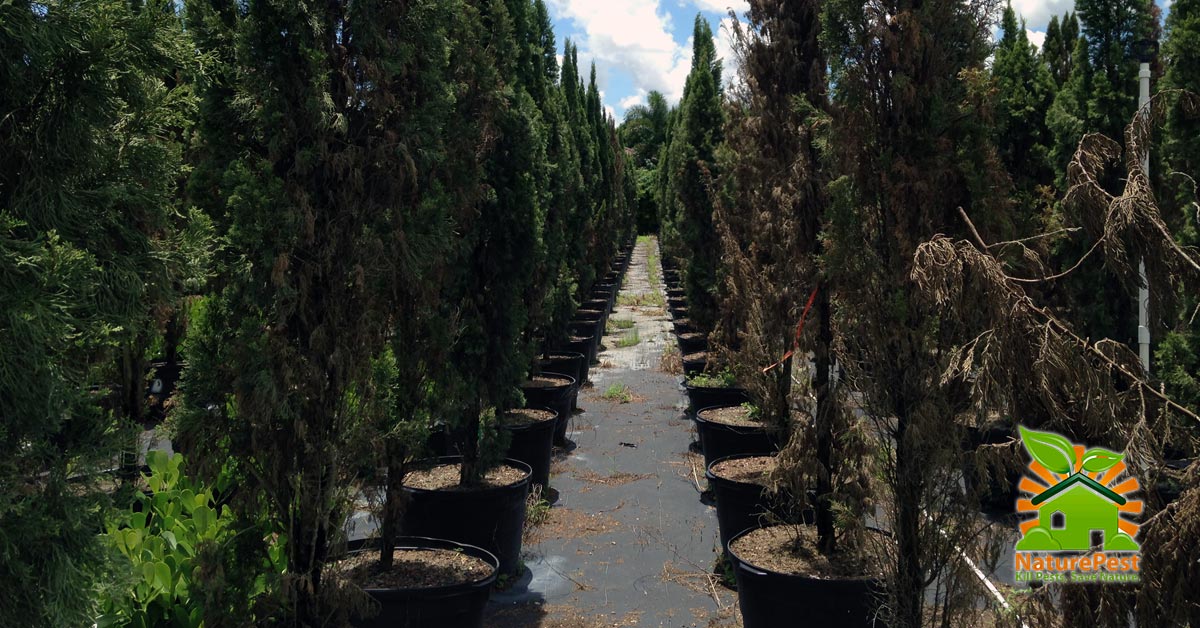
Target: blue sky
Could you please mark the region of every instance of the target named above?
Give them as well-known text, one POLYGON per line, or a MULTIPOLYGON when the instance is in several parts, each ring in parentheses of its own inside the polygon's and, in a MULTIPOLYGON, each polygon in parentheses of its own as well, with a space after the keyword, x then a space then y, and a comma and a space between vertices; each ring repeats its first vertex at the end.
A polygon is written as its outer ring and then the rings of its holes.
MULTIPOLYGON (((744 0, 546 0, 553 19, 559 48, 567 37, 578 45, 582 73, 594 59, 597 65, 597 78, 605 106, 620 121, 628 107, 645 101, 645 94, 655 89, 664 93, 673 105, 679 97, 689 69, 693 20, 697 13, 703 14, 713 27, 718 54, 727 59, 731 56, 728 27, 719 25, 729 22, 728 9, 732 8, 740 13, 748 8, 744 0)), ((1025 18, 1031 40, 1040 46, 1050 17, 1073 9, 1074 0, 1012 0, 1014 9, 1025 18)), ((1166 10, 1172 0, 1156 0, 1166 10)))

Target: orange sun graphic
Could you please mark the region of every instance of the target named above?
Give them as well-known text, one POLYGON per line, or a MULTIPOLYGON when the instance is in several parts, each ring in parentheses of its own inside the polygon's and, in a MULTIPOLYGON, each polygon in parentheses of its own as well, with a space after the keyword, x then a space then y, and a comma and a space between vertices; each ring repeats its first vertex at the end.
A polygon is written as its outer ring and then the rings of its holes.
MULTIPOLYGON (((1030 473, 1023 475, 1018 486, 1023 495, 1017 502, 1017 515, 1033 515, 1033 517, 1022 521, 1019 529, 1023 535, 1039 524, 1038 508, 1030 501, 1039 494, 1067 478, 1070 474, 1058 474, 1047 469, 1034 459, 1028 466, 1030 473)), ((1126 502, 1117 509, 1121 515, 1140 515, 1143 510, 1143 501, 1129 499, 1129 495, 1139 490, 1139 481, 1131 476, 1121 479, 1127 470, 1126 462, 1122 461, 1105 471, 1099 472, 1083 472, 1089 477, 1126 498, 1126 502)), ((1132 538, 1136 538, 1140 525, 1121 516, 1118 524, 1121 530, 1132 538)), ((1074 471, 1080 472, 1085 448, 1081 445, 1074 445, 1076 461, 1074 471)))

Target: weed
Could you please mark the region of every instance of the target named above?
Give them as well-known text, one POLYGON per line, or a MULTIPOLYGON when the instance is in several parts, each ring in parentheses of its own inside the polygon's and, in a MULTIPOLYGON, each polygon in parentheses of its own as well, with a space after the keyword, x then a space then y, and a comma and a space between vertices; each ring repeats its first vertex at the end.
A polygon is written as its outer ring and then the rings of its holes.
POLYGON ((640 337, 637 329, 635 327, 627 333, 622 335, 618 340, 616 344, 618 348, 625 348, 634 346, 640 343, 640 337))
POLYGON ((659 369, 664 372, 672 374, 678 374, 683 372, 682 365, 682 359, 677 346, 669 345, 665 347, 660 359, 659 369))
POLYGON ((610 328, 621 330, 633 328, 635 326, 635 322, 631 319, 611 319, 608 323, 610 328))
POLYGON ((656 291, 651 293, 629 294, 622 294, 618 296, 617 303, 622 306, 637 307, 651 306, 660 307, 665 307, 666 300, 660 292, 656 291))
POLYGON ((615 401, 623 404, 632 402, 633 396, 628 387, 624 384, 613 384, 608 387, 603 395, 603 398, 610 401, 615 401))

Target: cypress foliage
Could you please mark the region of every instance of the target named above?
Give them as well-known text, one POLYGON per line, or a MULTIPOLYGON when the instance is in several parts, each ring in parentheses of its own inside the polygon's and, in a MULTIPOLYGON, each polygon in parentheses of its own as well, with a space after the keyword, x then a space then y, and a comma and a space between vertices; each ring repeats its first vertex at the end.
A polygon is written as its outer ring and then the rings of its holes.
POLYGON ((527 48, 504 1, 492 0, 481 7, 481 32, 488 34, 480 43, 491 57, 480 61, 495 65, 484 70, 492 83, 481 90, 498 96, 494 107, 486 112, 494 126, 483 157, 483 191, 473 211, 456 224, 457 240, 443 294, 450 309, 447 314, 457 325, 450 357, 451 371, 441 389, 457 401, 449 421, 456 426, 459 451, 463 453, 460 481, 464 486, 477 483, 505 450, 494 419, 519 403, 519 386, 528 371, 531 351, 524 334, 529 323, 529 301, 536 267, 544 255, 543 229, 546 215, 539 187, 546 178, 545 132, 540 112, 522 80, 519 48, 527 48))
MULTIPOLYGON (((1121 137, 1125 126, 1132 117, 1137 101, 1137 60, 1131 57, 1132 42, 1151 36, 1151 0, 1078 0, 1076 6, 1086 44, 1084 54, 1096 74, 1089 97, 1087 110, 1088 130, 1100 132, 1112 138, 1121 137)), ((1075 63, 1081 63, 1083 58, 1078 58, 1075 63)))
POLYGON ((595 237, 595 202, 597 150, 595 138, 588 120, 586 92, 579 73, 577 48, 569 40, 565 41, 561 85, 566 102, 567 122, 572 135, 579 166, 581 180, 577 190, 573 214, 567 228, 567 233, 573 236, 568 254, 571 265, 571 274, 578 283, 578 294, 585 295, 591 290, 596 278, 596 271, 591 258, 595 237))
POLYGON ((1028 40, 1023 22, 1019 23, 1010 3, 1004 10, 1001 25, 1003 34, 995 52, 992 74, 996 89, 995 116, 993 137, 999 156, 1014 182, 1014 205, 1021 214, 1017 219, 1045 214, 1055 174, 1050 159, 1051 134, 1046 125, 1046 113, 1054 99, 1056 86, 1047 65, 1043 63, 1028 40))
POLYGON ((534 285, 541 286, 541 314, 535 318, 531 334, 542 339, 546 349, 565 339, 567 325, 577 305, 575 298, 578 285, 574 276, 571 256, 576 234, 570 230, 574 224, 582 181, 578 155, 567 109, 566 94, 557 84, 559 73, 554 35, 546 7, 542 0, 536 0, 534 7, 536 19, 535 41, 540 53, 538 67, 543 74, 533 93, 545 124, 547 184, 544 196, 546 211, 543 235, 546 253, 534 285))
POLYGON ((182 172, 182 136, 188 131, 195 104, 188 84, 194 55, 171 2, 150 2, 136 9, 120 0, 0 4, 0 295, 0 557, 0 624, 49 627, 91 625, 96 588, 107 582, 107 554, 97 541, 108 502, 106 475, 141 430, 147 351, 179 294, 197 274, 193 262, 204 251, 206 222, 200 214, 184 211, 175 194, 182 172))
MULTIPOLYGON (((1162 144, 1163 162, 1166 172, 1171 173, 1162 179, 1165 188, 1158 193, 1167 220, 1178 242, 1183 246, 1200 247, 1200 217, 1197 213, 1196 181, 1200 181, 1200 119, 1175 106, 1170 113, 1162 144)), ((1153 371, 1164 383, 1173 398, 1194 409, 1200 408, 1200 319, 1191 316, 1200 303, 1194 294, 1182 294, 1176 326, 1160 339, 1156 348, 1153 371)), ((1162 50, 1167 67, 1163 82, 1165 88, 1186 90, 1200 94, 1200 3, 1196 0, 1177 0, 1171 6, 1166 22, 1166 36, 1162 50)))
MULTIPOLYGON (((227 463, 258 490, 239 492, 237 505, 243 513, 264 509, 273 525, 286 536, 287 570, 282 588, 290 625, 319 626, 347 610, 337 582, 326 578, 324 565, 340 534, 347 513, 350 482, 364 451, 361 437, 379 399, 371 366, 393 333, 396 313, 413 295, 422 257, 437 251, 437 228, 445 223, 446 200, 472 195, 470 180, 437 199, 436 184, 422 179, 416 169, 438 161, 436 137, 442 137, 447 91, 437 77, 451 63, 442 30, 426 23, 450 23, 470 34, 476 23, 469 7, 448 1, 411 6, 381 1, 327 2, 262 2, 193 3, 188 7, 223 24, 229 32, 212 40, 237 42, 229 64, 205 90, 209 104, 234 94, 228 109, 206 109, 205 131, 221 130, 231 115, 240 121, 238 151, 220 149, 228 134, 204 135, 206 163, 193 189, 209 195, 205 204, 221 208, 219 225, 226 252, 217 291, 196 331, 179 419, 179 443, 206 463, 209 473, 227 463), (413 46, 412 36, 428 38, 413 46)), ((477 118, 454 120, 447 143, 479 131, 477 118)), ((464 85, 486 85, 486 76, 471 75, 464 85)), ((464 89, 465 100, 480 97, 464 89)))
POLYGON ((1047 29, 1042 51, 1042 56, 1057 87, 1061 88, 1067 81, 1070 76, 1074 64, 1075 54, 1075 45, 1079 35, 1079 25, 1077 16, 1073 13, 1068 11, 1063 16, 1061 23, 1058 16, 1052 16, 1047 29))
POLYGON ((664 200, 664 211, 678 236, 678 248, 670 238, 668 253, 678 258, 684 271, 690 318, 702 329, 711 329, 716 317, 716 298, 719 246, 712 220, 713 203, 709 184, 716 175, 716 150, 723 139, 723 110, 721 104, 721 61, 717 59, 710 26, 702 15, 697 15, 694 26, 692 66, 684 90, 664 167, 668 169, 668 186, 664 200))

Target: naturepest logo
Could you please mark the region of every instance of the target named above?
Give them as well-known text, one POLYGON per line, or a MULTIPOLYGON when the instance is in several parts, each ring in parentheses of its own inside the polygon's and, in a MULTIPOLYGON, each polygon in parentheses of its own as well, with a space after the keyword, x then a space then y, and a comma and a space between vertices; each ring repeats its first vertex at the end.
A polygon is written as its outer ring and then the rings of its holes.
POLYGON ((1098 447, 1088 449, 1054 433, 1030 430, 1019 426, 1022 441, 1032 459, 1018 486, 1021 494, 1015 507, 1019 516, 1033 515, 1020 523, 1022 538, 1015 546, 1014 571, 1016 581, 1068 582, 1134 582, 1139 580, 1139 546, 1136 539, 1140 526, 1129 518, 1142 512, 1142 502, 1129 497, 1139 489, 1138 479, 1128 475, 1123 455, 1098 447))

